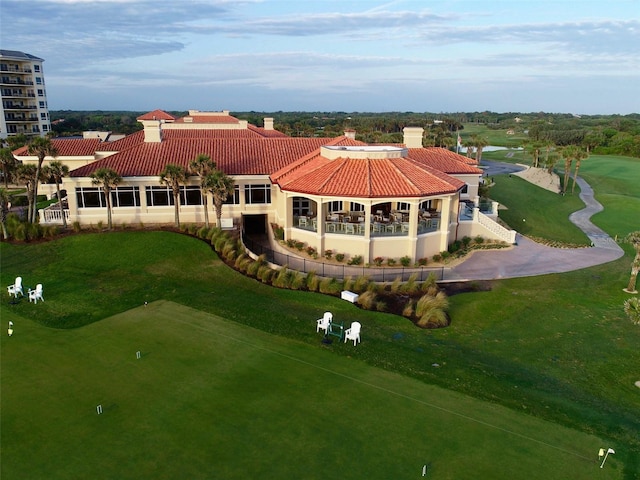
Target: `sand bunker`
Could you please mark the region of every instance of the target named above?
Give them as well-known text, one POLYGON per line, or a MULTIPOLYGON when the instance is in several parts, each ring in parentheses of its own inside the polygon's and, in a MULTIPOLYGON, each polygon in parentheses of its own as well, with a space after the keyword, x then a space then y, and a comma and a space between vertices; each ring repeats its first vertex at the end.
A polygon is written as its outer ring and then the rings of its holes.
POLYGON ((558 175, 554 173, 549 173, 545 168, 540 168, 526 167, 526 169, 519 172, 513 173, 513 175, 517 175, 525 180, 538 186, 556 193, 560 193, 560 180, 558 175))

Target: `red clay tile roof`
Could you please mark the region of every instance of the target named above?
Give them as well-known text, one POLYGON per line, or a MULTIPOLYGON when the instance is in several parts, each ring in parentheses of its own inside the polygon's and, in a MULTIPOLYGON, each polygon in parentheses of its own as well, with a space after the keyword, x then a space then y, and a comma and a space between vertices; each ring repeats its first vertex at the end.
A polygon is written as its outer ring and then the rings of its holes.
POLYGON ((97 149, 97 151, 102 152, 116 152, 128 148, 132 147, 134 145, 144 142, 144 131, 140 130, 121 139, 111 142, 103 142, 97 149))
POLYGON ((200 123, 211 124, 238 124, 240 121, 236 118, 232 116, 228 115, 187 115, 176 120, 175 123, 191 123, 196 124, 200 123), (189 119, 191 120, 184 120, 189 119))
POLYGON ((409 148, 409 158, 440 171, 450 174, 482 174, 482 170, 476 167, 476 162, 473 160, 444 148, 434 147, 429 147, 425 148, 409 148))
POLYGON ((173 116, 162 110, 157 109, 151 112, 149 112, 137 118, 138 121, 145 120, 164 120, 175 121, 176 117, 173 116))
MULTIPOLYGON (((99 147, 102 142, 97 138, 86 139, 74 138, 55 138, 51 140, 51 142, 58 152, 58 156, 93 156, 95 152, 99 147)), ((25 157, 34 156, 28 154, 28 146, 24 146, 17 149, 12 152, 15 156, 25 157)))
POLYGON ((464 186, 463 182, 442 172, 421 163, 417 163, 408 158, 361 159, 357 158, 348 158, 326 159, 316 152, 271 175, 271 181, 283 190, 316 195, 377 198, 388 197, 420 197, 455 192, 464 186))
POLYGON ((105 167, 115 169, 122 177, 141 176, 157 176, 170 163, 186 167, 199 154, 209 155, 216 163, 219 168, 229 175, 267 175, 284 167, 327 144, 354 145, 362 144, 341 136, 337 139, 321 138, 287 138, 169 138, 157 143, 141 143, 97 161, 74 170, 70 173, 70 177, 87 177, 97 169, 105 167))

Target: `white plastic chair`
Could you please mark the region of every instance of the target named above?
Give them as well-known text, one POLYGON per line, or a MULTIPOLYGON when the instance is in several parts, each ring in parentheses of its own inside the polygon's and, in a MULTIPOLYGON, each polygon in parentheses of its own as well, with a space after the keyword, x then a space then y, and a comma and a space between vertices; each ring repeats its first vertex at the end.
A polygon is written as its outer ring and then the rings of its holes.
POLYGON ((353 340, 354 346, 361 341, 360 338, 361 324, 358 322, 352 322, 350 328, 345 331, 345 344, 347 340, 353 340))
POLYGON ((42 284, 37 284, 35 290, 29 290, 28 295, 29 293, 29 300, 31 303, 32 299, 36 304, 38 299, 39 299, 44 302, 43 296, 43 288, 42 284))
POLYGON ((18 276, 15 280, 14 284, 7 287, 7 292, 8 290, 9 295, 13 295, 17 298, 18 297, 18 293, 23 296, 24 296, 22 286, 22 277, 18 276))
POLYGON ((329 328, 332 321, 333 316, 331 312, 325 312, 322 318, 318 319, 317 322, 317 331, 318 333, 321 329, 322 330, 327 334, 329 328))

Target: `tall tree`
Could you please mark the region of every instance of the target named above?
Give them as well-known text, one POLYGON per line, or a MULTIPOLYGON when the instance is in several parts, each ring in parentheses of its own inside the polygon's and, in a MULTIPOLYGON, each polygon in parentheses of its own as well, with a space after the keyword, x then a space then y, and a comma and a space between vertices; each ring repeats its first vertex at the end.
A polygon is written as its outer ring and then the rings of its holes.
POLYGON ((5 189, 8 188, 8 183, 15 171, 17 167, 18 163, 17 159, 13 156, 11 148, 5 147, 0 149, 0 160, 3 176, 5 189))
POLYGON ((28 209, 26 221, 30 222, 30 216, 35 204, 35 187, 37 183, 37 167, 33 164, 20 164, 16 170, 15 178, 17 183, 25 186, 27 190, 28 209))
POLYGON ((198 154, 195 159, 191 161, 189 167, 191 173, 195 174, 199 177, 205 217, 205 227, 209 229, 208 202, 207 190, 205 183, 206 177, 210 174, 212 170, 216 168, 216 163, 211 158, 211 157, 205 154, 198 154))
POLYGON ((6 225, 6 222, 8 214, 9 208, 9 203, 10 197, 6 189, 0 187, 0 222, 2 230, 3 237, 6 241, 9 237, 8 232, 6 225))
POLYGON ((472 135, 471 138, 472 145, 476 148, 476 156, 475 158, 477 163, 479 164, 481 160, 483 148, 489 145, 489 142, 485 138, 478 135, 472 135))
POLYGON ((160 175, 160 182, 170 187, 173 193, 175 213, 175 224, 176 228, 180 227, 179 213, 180 205, 180 187, 187 181, 187 175, 186 171, 183 167, 173 164, 167 164, 160 175))
MULTIPOLYGON (((57 157, 58 153, 56 149, 52 143, 50 138, 44 137, 37 137, 31 141, 28 146, 28 154, 37 156, 38 160, 36 174, 36 178, 40 179, 40 174, 45 157, 49 156, 54 158, 57 157)), ((31 222, 36 223, 37 206, 35 201, 31 215, 31 222)), ((34 193, 35 198, 37 199, 38 183, 40 182, 36 182, 34 193)))
POLYGON ((217 227, 221 226, 222 209, 224 203, 230 195, 233 195, 234 191, 234 180, 230 177, 226 175, 223 171, 216 169, 207 176, 205 182, 207 190, 212 194, 214 206, 216 211, 216 217, 217 227))
POLYGON ((564 160, 564 175, 562 188, 565 193, 568 188, 568 183, 571 170, 572 163, 577 154, 577 147, 570 145, 563 148, 561 152, 562 157, 564 160))
POLYGON ((572 194, 575 189, 576 181, 581 163, 581 161, 587 159, 589 156, 588 152, 577 146, 575 154, 575 162, 576 160, 575 166, 572 187, 572 194))
POLYGON ((99 168, 93 172, 90 176, 94 185, 101 185, 104 194, 107 207, 108 223, 108 229, 112 230, 111 192, 123 179, 116 171, 110 168, 99 168))
POLYGON ((631 274, 627 288, 624 289, 625 292, 630 293, 637 293, 636 287, 636 283, 637 277, 640 272, 640 231, 635 231, 630 233, 625 237, 624 242, 632 245, 635 251, 635 256, 631 266, 631 274))
POLYGON ((60 213, 63 223, 65 230, 67 227, 66 217, 64 211, 63 204, 60 191, 60 185, 64 177, 68 176, 69 172, 69 167, 61 162, 56 160, 51 162, 48 169, 48 172, 55 182, 60 213))

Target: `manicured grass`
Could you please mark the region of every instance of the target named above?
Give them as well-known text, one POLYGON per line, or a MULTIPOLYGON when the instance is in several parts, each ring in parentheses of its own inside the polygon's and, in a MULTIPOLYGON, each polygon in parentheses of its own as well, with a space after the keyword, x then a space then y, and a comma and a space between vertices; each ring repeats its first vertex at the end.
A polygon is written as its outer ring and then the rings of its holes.
MULTIPOLYGON (((2 479, 71 478, 127 479, 294 478, 420 478, 423 465, 428 464, 428 478, 552 479, 625 478, 620 458, 612 456, 601 471, 596 453, 606 440, 572 430, 530 416, 371 366, 353 358, 338 356, 326 349, 258 331, 178 304, 162 301, 139 307, 79 329, 55 331, 9 312, 17 330, 13 337, 2 336, 2 479)), ((307 318, 305 327, 312 331, 315 321, 307 318)), ((360 349, 348 344, 350 353, 360 349)))
POLYGON ((586 235, 567 218, 571 213, 584 208, 584 203, 577 197, 578 187, 575 195, 560 196, 556 193, 541 188, 515 175, 499 175, 494 177, 494 185, 490 191, 491 198, 508 207, 499 211, 499 217, 512 228, 524 235, 537 237, 575 245, 589 245, 590 241, 586 235))
POLYGON ((2 280, 7 285, 19 271, 26 283, 44 282, 45 303, 33 305, 24 300, 17 305, 9 305, 6 296, 0 307, 1 318, 31 318, 43 325, 67 328, 87 324, 156 300, 170 300, 318 348, 321 344, 313 322, 326 310, 333 311, 335 320, 362 322, 364 342, 356 348, 338 342, 324 348, 340 356, 348 356, 419 380, 454 390, 608 439, 612 445, 625 446, 617 454, 617 461, 624 462, 626 471, 637 471, 640 464, 638 390, 632 383, 638 379, 640 330, 625 319, 621 306, 626 296, 621 289, 627 284, 629 257, 607 265, 566 274, 496 282, 493 291, 451 297, 453 326, 439 330, 419 330, 404 318, 361 310, 334 297, 272 288, 238 274, 219 261, 205 242, 171 232, 119 232, 101 235, 93 234, 66 237, 52 242, 20 246, 0 244, 3 265, 2 280))
MULTIPOLYGON (((166 232, 120 232, 101 235, 87 234, 31 245, 0 244, 1 280, 7 286, 20 273, 28 287, 43 282, 45 303, 34 306, 25 301, 9 306, 5 292, 0 308, 2 320, 32 318, 41 325, 70 329, 95 322, 142 305, 144 301, 169 300, 311 346, 312 350, 326 350, 336 357, 349 357, 433 385, 437 385, 601 437, 617 452, 606 464, 623 470, 624 479, 639 478, 640 466, 640 390, 632 384, 640 378, 640 329, 630 323, 621 310, 632 256, 630 247, 626 246, 627 255, 616 262, 575 272, 494 282, 493 291, 451 296, 452 326, 441 330, 419 330, 403 318, 361 310, 348 303, 323 295, 270 288, 236 273, 221 263, 205 242, 166 232), (312 323, 327 309, 338 319, 363 323, 363 343, 356 348, 341 343, 322 348, 312 323)), ((609 156, 606 163, 585 161, 581 170, 596 189, 596 196, 605 206, 605 211, 594 218, 594 222, 611 233, 623 235, 638 228, 635 215, 639 194, 634 178, 637 160, 609 156), (622 165, 622 173, 612 175, 616 182, 606 179, 606 167, 616 171, 622 165)), ((70 331, 43 329, 53 335, 30 346, 33 356, 62 336, 91 330, 102 323, 70 331)), ((541 190, 536 188, 524 202, 504 202, 523 219, 541 190)), ((8 388, 15 388, 13 380, 9 383, 3 357, 2 398, 4 402, 8 388)), ((5 434, 5 409, 2 405, 2 438, 3 460, 10 437, 5 434)), ((39 399, 27 376, 15 384, 27 383, 35 404, 39 399)), ((546 478, 528 471, 521 478, 546 478)), ((475 473, 472 467, 457 478, 467 478, 475 473)), ((428 437, 423 434, 424 450, 428 451, 428 437)), ((458 459, 464 459, 464 449, 457 449, 458 459)), ((76 374, 72 368, 65 373, 73 379, 76 374)), ((138 440, 132 434, 121 442, 138 440)), ((124 336, 114 337, 114 342, 124 342, 124 336)))
POLYGON ((486 139, 490 145, 498 146, 517 147, 522 145, 524 140, 528 137, 523 133, 519 133, 515 135, 507 135, 507 129, 490 129, 485 124, 465 123, 464 128, 460 133, 464 143, 470 136, 474 134, 486 139))

